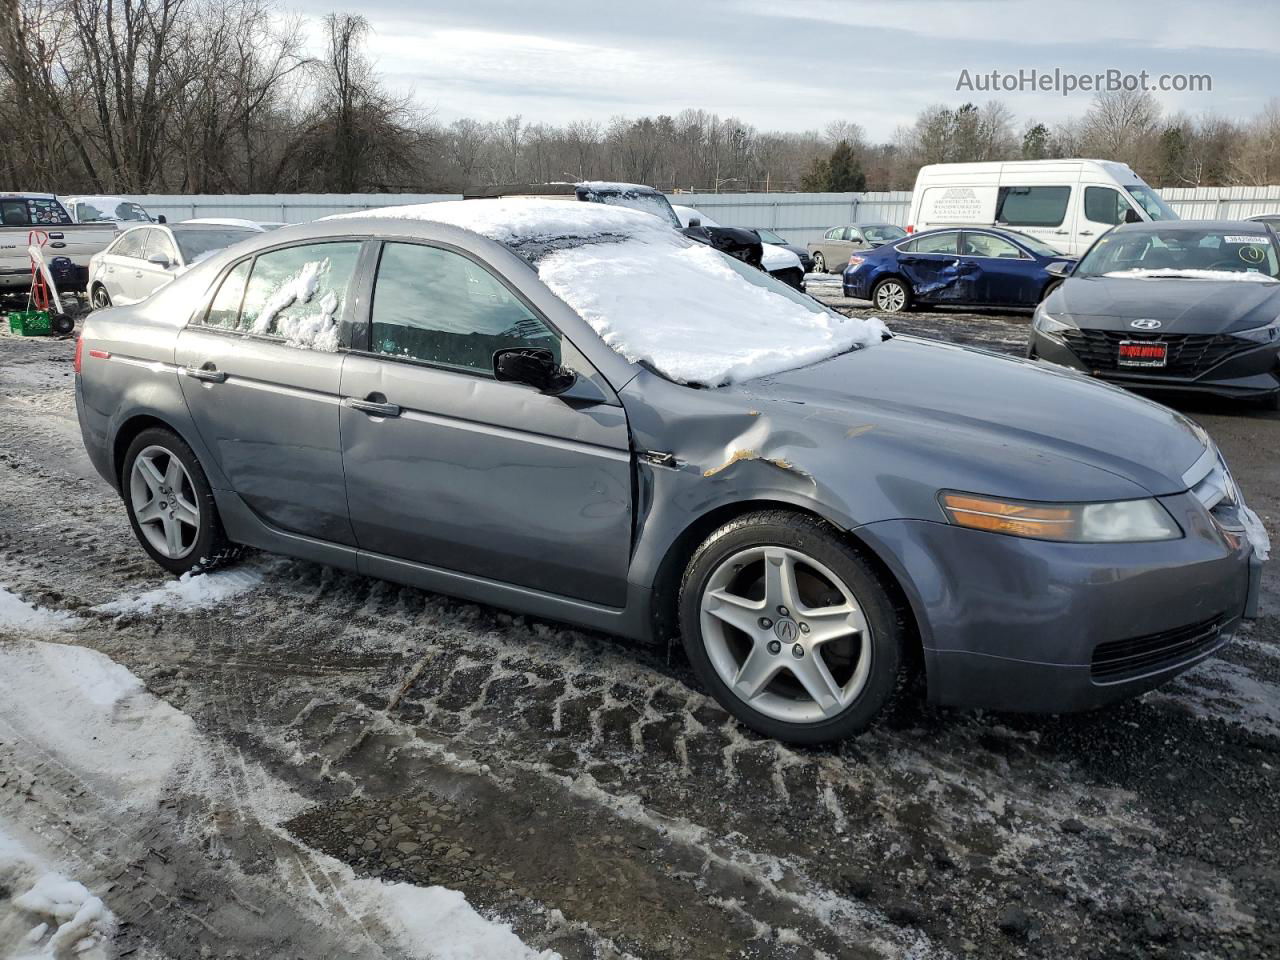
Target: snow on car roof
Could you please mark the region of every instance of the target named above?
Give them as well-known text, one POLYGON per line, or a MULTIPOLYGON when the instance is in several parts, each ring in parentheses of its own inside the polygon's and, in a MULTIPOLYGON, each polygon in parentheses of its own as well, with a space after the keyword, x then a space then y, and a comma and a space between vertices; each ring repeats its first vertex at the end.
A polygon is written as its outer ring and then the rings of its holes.
POLYGON ((628 208, 594 203, 519 197, 505 199, 450 201, 381 209, 337 218, 361 216, 430 221, 458 226, 506 244, 533 262, 542 281, 583 318, 609 346, 633 362, 643 362, 674 381, 712 386, 755 378, 814 363, 855 348, 878 344, 887 331, 881 320, 846 317, 793 290, 768 275, 680 234, 662 219, 628 208))

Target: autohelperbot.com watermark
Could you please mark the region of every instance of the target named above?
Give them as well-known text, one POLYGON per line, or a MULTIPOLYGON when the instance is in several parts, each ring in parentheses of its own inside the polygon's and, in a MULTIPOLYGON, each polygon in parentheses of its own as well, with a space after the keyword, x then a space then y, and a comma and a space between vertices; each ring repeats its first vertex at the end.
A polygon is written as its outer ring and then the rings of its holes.
POLYGON ((1092 73, 1078 73, 1060 69, 1046 70, 1027 68, 1010 71, 971 71, 966 68, 960 72, 955 88, 957 92, 998 93, 1057 93, 1065 97, 1075 93, 1154 92, 1212 92, 1214 78, 1209 74, 1132 72, 1116 69, 1092 73))

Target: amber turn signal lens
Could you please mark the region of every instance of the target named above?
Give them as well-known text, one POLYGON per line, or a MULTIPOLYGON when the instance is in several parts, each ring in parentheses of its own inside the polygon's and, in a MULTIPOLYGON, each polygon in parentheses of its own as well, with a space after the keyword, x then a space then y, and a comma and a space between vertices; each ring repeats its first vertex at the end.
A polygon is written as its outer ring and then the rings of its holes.
POLYGON ((945 493, 940 499, 953 524, 986 531, 1047 540, 1073 540, 1076 516, 1072 508, 998 500, 963 494, 945 493))

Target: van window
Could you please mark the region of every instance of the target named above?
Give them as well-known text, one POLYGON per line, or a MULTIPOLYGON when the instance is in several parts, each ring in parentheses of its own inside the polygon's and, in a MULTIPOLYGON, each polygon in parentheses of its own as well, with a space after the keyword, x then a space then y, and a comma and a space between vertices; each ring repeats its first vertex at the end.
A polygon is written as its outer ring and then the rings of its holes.
POLYGON ((1143 184, 1126 186, 1127 192, 1137 201, 1150 220, 1155 221, 1181 219, 1155 191, 1143 184))
POLYGON ((1087 186, 1084 192, 1084 210, 1086 218, 1093 222, 1115 225, 1124 222, 1126 213, 1130 208, 1127 202, 1118 191, 1107 187, 1087 186))
POLYGON ((1060 226, 1064 222, 1071 191, 1070 186, 1034 186, 1030 187, 1000 187, 995 221, 1012 226, 1060 226))

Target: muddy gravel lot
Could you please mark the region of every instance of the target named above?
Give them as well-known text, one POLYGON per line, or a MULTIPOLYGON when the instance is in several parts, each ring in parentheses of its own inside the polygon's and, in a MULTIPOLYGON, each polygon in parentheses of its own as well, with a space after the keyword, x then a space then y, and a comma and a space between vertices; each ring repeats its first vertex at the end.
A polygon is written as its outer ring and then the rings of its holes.
MULTIPOLYGON (((645 647, 294 560, 254 555, 201 590, 171 582, 136 546, 120 502, 92 470, 81 448, 73 403, 72 342, 0 336, 0 588, 51 614, 35 626, 0 625, 0 651, 60 645, 127 670, 143 684, 95 733, 103 742, 60 745, 42 708, 15 687, 0 706, 0 824, 10 824, 106 903, 119 921, 103 957, 417 957, 395 926, 367 908, 368 881, 458 889, 482 915, 508 923, 531 949, 577 958, 1146 957, 1276 957, 1280 951, 1280 577, 1271 563, 1264 574, 1263 615, 1218 656, 1140 700, 1086 716, 1018 716, 932 709, 917 693, 875 732, 826 750, 785 747, 746 732, 700 690, 678 649, 645 647), (156 738, 173 738, 166 764, 149 753, 156 738)), ((1201 401, 1178 404, 1221 444, 1248 498, 1280 540, 1280 417, 1249 406, 1201 401)), ((889 320, 893 330, 1020 354, 1029 317, 932 311, 889 320)), ((0 936, 15 907, 0 884, 0 936)), ((866 310, 817 285, 842 311, 866 310)), ((50 715, 89 705, 48 703, 50 715)))

